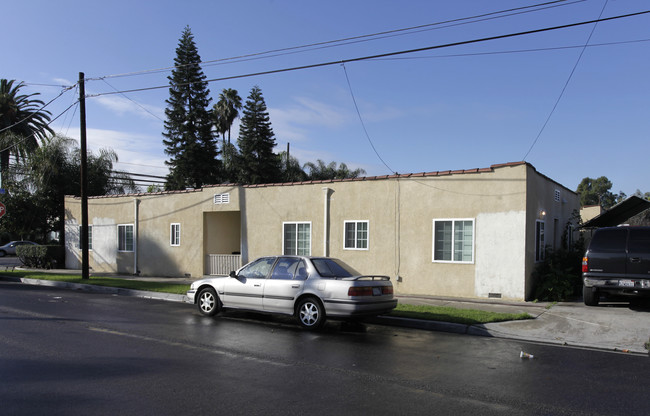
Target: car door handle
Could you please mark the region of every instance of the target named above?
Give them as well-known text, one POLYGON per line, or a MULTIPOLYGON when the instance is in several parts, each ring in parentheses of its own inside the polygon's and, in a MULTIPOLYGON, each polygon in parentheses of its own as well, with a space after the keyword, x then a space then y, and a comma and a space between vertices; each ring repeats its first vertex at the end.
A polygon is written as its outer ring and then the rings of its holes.
POLYGON ((292 284, 292 288, 300 288, 300 284, 294 284, 293 286, 292 284))
POLYGON ((254 287, 261 287, 261 284, 259 283, 255 284, 254 283, 254 287))
POLYGON ((640 257, 630 257, 629 259, 631 263, 640 263, 640 257))

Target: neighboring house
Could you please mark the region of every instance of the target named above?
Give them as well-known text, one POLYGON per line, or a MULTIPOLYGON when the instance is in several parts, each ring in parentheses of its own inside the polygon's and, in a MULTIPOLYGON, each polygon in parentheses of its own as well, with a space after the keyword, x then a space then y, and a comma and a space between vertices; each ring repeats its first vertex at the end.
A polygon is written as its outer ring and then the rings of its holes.
MULTIPOLYGON (((488 298, 529 299, 533 292, 532 272, 536 262, 542 261, 547 247, 560 247, 572 215, 580 209, 579 195, 541 174, 525 161, 479 169, 370 177, 353 179, 243 186, 222 185, 184 191, 110 196, 89 198, 90 265, 93 271, 156 276, 189 276, 198 278, 210 274, 224 274, 259 256, 281 254, 303 254, 341 258, 365 274, 383 274, 391 276, 398 294, 488 298)), ((66 217, 66 268, 80 269, 79 231, 81 203, 79 198, 67 197, 65 201, 66 217)))

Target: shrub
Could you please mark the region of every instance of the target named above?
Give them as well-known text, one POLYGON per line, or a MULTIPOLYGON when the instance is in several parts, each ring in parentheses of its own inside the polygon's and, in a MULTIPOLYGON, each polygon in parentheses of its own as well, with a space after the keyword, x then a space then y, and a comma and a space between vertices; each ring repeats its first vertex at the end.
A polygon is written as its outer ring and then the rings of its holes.
POLYGON ((17 256, 25 266, 35 268, 43 268, 47 269, 56 268, 63 264, 64 260, 64 249, 62 246, 54 245, 24 245, 16 248, 16 254, 17 256))
POLYGON ((532 275, 536 287, 535 294, 535 299, 543 301, 563 301, 579 294, 582 286, 581 275, 581 264, 582 252, 577 249, 570 250, 562 248, 557 250, 548 250, 544 261, 537 264, 532 275))

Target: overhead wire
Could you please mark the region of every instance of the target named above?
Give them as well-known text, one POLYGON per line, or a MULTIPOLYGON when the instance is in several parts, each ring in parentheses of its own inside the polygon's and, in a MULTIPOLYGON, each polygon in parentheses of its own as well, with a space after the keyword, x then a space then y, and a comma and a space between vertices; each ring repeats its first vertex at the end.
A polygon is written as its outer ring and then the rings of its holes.
MULTIPOLYGON (((0 130, 0 134, 22 123, 27 121, 43 110, 52 103, 58 99, 66 92, 75 87, 73 85, 68 87, 64 87, 60 93, 54 98, 48 102, 42 105, 39 109, 32 112, 29 115, 13 124, 1 129, 0 130)), ((47 123, 48 126, 51 123, 47 123)))
MULTIPOLYGON (((0 148, 0 153, 1 153, 19 145, 36 135, 36 132, 33 133, 27 136, 21 138, 21 140, 18 140, 14 142, 10 145, 5 148, 1 149, 0 148)), ((76 101, 70 105, 58 115, 47 123, 45 124, 49 126, 51 124, 72 108, 73 106, 77 105, 79 101, 78 100, 76 101)))
MULTIPOLYGON (((121 97, 122 96, 133 103, 152 116, 158 119, 159 120, 164 122, 164 120, 136 101, 132 99, 125 94, 124 93, 120 93, 121 97)), ((114 90, 118 92, 119 94, 119 90, 112 85, 105 80, 107 79, 102 78, 101 80, 114 90)))
POLYGON ((602 16, 609 1, 605 0, 598 19, 594 24, 584 45, 562 89, 546 119, 522 160, 525 161, 528 156, 540 138, 558 106, 572 78, 590 41, 597 26, 599 20, 602 16))
POLYGON ((419 60, 426 59, 449 58, 478 56, 507 54, 512 54, 536 52, 554 51, 571 49, 586 48, 621 45, 646 42, 650 42, 650 38, 638 39, 625 41, 607 42, 585 45, 574 45, 539 48, 534 48, 510 50, 466 53, 422 56, 393 57, 377 59, 378 60, 419 60))
POLYGON ((346 68, 344 62, 341 65, 343 69, 347 83, 352 99, 355 109, 364 132, 367 139, 371 147, 375 154, 385 167, 390 171, 396 173, 388 165, 380 155, 374 145, 367 130, 359 109, 353 91, 346 68))
MULTIPOLYGON (((524 31, 454 42, 404 50, 390 52, 359 57, 299 66, 257 72, 210 79, 205 80, 206 83, 215 82, 274 74, 337 65, 344 63, 356 62, 409 54, 426 51, 472 44, 516 37, 576 27, 591 24, 638 16, 650 13, 650 9, 642 11, 592 20, 524 31)), ((107 95, 122 94, 155 90, 160 89, 169 88, 169 85, 158 86, 129 89, 111 92, 107 92, 90 95, 87 97, 95 97, 107 95)), ((178 84, 181 86, 187 84, 178 84)))
POLYGON ((527 6, 513 8, 466 17, 396 29, 326 41, 296 46, 288 47, 224 58, 209 60, 196 63, 138 71, 87 78, 87 80, 97 80, 109 78, 125 77, 164 72, 174 69, 197 65, 206 66, 232 62, 241 62, 264 57, 275 57, 298 51, 303 49, 312 50, 321 49, 325 47, 333 47, 356 43, 376 40, 394 36, 400 36, 448 27, 461 24, 466 24, 544 10, 549 8, 562 7, 586 1, 586 0, 555 0, 527 6))

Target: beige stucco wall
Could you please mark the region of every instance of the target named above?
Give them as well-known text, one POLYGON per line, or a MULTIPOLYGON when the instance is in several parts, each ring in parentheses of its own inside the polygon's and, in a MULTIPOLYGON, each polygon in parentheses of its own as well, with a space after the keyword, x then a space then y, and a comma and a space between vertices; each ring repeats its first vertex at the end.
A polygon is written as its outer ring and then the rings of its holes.
MULTIPOLYGON (((204 244, 213 249, 228 249, 227 254, 238 250, 239 242, 233 243, 234 238, 229 231, 227 244, 216 244, 213 236, 222 227, 230 230, 239 229, 239 187, 219 187, 185 192, 113 196, 89 199, 89 223, 92 227, 93 247, 89 254, 90 266, 93 272, 104 272, 132 274, 138 272, 143 275, 201 277, 204 273, 207 253, 204 244), (119 252, 117 248, 118 240, 117 227, 122 224, 134 224, 137 243, 134 252, 119 252), (181 246, 172 246, 170 240, 171 223, 181 224, 181 246), (228 193, 231 201, 226 204, 214 204, 214 194, 228 193), (204 237, 204 230, 208 227, 212 231, 204 237)), ((66 268, 81 268, 78 229, 81 216, 81 202, 79 198, 66 197, 66 268)))
POLYGON ((427 177, 400 178, 260 188, 246 188, 246 209, 247 239, 250 258, 282 252, 282 223, 287 222, 311 222, 312 256, 325 254, 343 259, 364 273, 391 275, 398 293, 472 297, 487 297, 489 293, 498 293, 505 298, 524 298, 524 248, 526 196, 526 165, 521 165, 477 173, 461 173, 427 177), (433 219, 472 219, 475 224, 475 246, 474 261, 470 264, 433 262, 433 219), (369 221, 369 250, 346 250, 343 246, 345 220, 369 221), (326 195, 328 195, 328 220, 327 251, 324 241, 326 195))
MULTIPOLYGON (((240 251, 244 263, 260 256, 282 254, 284 222, 305 222, 311 224, 311 255, 339 257, 364 273, 389 275, 393 280, 397 293, 442 296, 477 297, 497 296, 510 299, 524 299, 529 297, 532 284, 529 277, 534 266, 535 224, 541 210, 546 212, 547 242, 556 242, 573 209, 579 208, 578 196, 539 173, 529 164, 509 164, 483 170, 307 184, 289 184, 249 187, 221 186, 186 192, 91 198, 89 202, 89 221, 93 228, 93 250, 90 255, 93 271, 132 273, 137 270, 143 275, 199 277, 207 273, 207 254, 229 254, 240 251), (468 219, 474 221, 474 260, 467 263, 433 262, 433 222, 437 219, 468 219), (367 221, 369 225, 369 248, 365 250, 344 249, 344 221, 367 221), (117 224, 137 224, 137 252, 117 252, 117 224), (181 245, 175 248, 169 243, 171 223, 181 223, 181 245), (228 193, 231 199, 225 204, 214 204, 214 194, 228 193), (559 190, 563 200, 554 202, 554 191, 559 190)), ((67 268, 79 268, 78 223, 80 216, 80 199, 66 198, 67 268)))
MULTIPOLYGON (((527 199, 526 242, 526 275, 530 277, 536 264, 535 259, 536 221, 543 221, 545 229, 545 243, 547 248, 552 250, 561 248, 565 228, 574 214, 579 215, 580 200, 578 195, 559 184, 536 172, 534 168, 526 165, 528 174, 527 199), (556 192, 559 192, 559 200, 556 200, 556 192)), ((529 277, 526 281, 525 294, 527 299, 532 299, 534 282, 529 277)))

